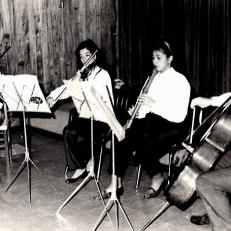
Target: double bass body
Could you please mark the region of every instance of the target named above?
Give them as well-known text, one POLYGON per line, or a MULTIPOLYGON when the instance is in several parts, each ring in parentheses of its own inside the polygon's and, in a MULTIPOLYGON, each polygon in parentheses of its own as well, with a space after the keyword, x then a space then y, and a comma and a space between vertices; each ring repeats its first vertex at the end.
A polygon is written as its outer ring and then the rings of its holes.
POLYGON ((185 164, 182 169, 176 180, 172 182, 169 186, 166 191, 166 198, 168 202, 177 206, 178 207, 183 208, 192 202, 196 193, 196 184, 195 186, 196 179, 199 175, 210 170, 215 167, 216 164, 227 150, 229 148, 231 141, 231 115, 226 111, 219 119, 212 128, 207 136, 203 140, 199 146, 191 153, 190 164, 185 164))

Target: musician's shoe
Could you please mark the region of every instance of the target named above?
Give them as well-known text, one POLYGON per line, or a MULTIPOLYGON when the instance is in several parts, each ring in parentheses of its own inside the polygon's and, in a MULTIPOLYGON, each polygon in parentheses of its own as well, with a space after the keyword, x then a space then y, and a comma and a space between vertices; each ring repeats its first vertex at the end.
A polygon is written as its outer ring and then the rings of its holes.
POLYGON ((164 189, 166 184, 166 180, 164 179, 163 181, 157 190, 156 190, 152 187, 150 186, 147 191, 146 191, 144 195, 144 199, 148 199, 153 198, 159 195, 162 189, 164 189))
MULTIPOLYGON (((116 193, 117 198, 119 199, 120 197, 124 192, 124 187, 122 186, 119 188, 117 188, 116 193)), ((107 192, 105 189, 102 193, 102 197, 103 199, 107 199, 111 197, 111 192, 107 192)), ((95 200, 100 200, 101 198, 99 194, 99 193, 93 197, 95 200)))
POLYGON ((205 215, 197 215, 199 216, 195 215, 192 215, 190 218, 191 223, 198 225, 209 225, 210 223, 210 222, 209 218, 207 214, 203 214, 205 215))
POLYGON ((75 174, 75 172, 72 177, 66 179, 65 182, 65 183, 69 184, 70 183, 74 183, 79 179, 81 178, 82 179, 86 177, 88 173, 84 168, 83 171, 82 170, 79 174, 75 174))

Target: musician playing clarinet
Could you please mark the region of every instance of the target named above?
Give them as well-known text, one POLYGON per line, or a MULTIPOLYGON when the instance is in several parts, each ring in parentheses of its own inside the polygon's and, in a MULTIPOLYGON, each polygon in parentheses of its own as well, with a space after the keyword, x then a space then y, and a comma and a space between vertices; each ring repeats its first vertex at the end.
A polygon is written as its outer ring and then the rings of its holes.
MULTIPOLYGON (((190 85, 185 76, 176 71, 171 65, 173 58, 172 50, 168 42, 162 40, 155 43, 152 50, 152 61, 154 68, 153 74, 149 78, 138 97, 137 104, 133 110, 137 111, 132 122, 128 121, 129 125, 126 130, 126 135, 124 140, 116 144, 115 153, 115 173, 117 177, 117 196, 120 196, 123 192, 122 180, 125 174, 128 162, 129 153, 136 152, 135 157, 147 172, 152 179, 150 186, 144 195, 146 199, 157 196, 165 183, 159 159, 162 156, 166 153, 165 146, 166 146, 165 142, 171 142, 173 141, 162 138, 164 142, 158 141, 163 134, 167 134, 174 130, 182 130, 185 128, 184 123, 188 109, 188 107, 190 96, 190 85)), ((104 192, 102 197, 107 198, 113 190, 113 184, 111 182, 104 192)), ((112 173, 111 168, 109 168, 109 173, 112 173)))
MULTIPOLYGON (((65 153, 67 165, 66 170, 74 171, 71 177, 67 176, 70 171, 65 171, 66 183, 72 183, 81 177, 84 177, 89 170, 92 163, 91 160, 91 126, 92 110, 89 106, 87 99, 84 97, 78 101, 78 105, 76 106, 77 112, 71 122, 64 128, 63 132, 65 148, 65 153)), ((108 107, 112 109, 113 99, 111 79, 109 73, 103 68, 100 65, 99 59, 100 51, 98 47, 92 40, 88 39, 88 40, 81 42, 75 52, 79 69, 76 75, 73 79, 73 84, 93 86, 97 91, 108 107)), ((93 116, 93 136, 94 143, 98 143, 97 141, 101 138, 103 134, 109 131, 108 125, 103 121, 103 117, 98 114, 93 116)), ((67 91, 64 84, 51 92, 47 98, 48 104, 52 107, 56 101, 70 97, 68 90, 67 91)), ((99 147, 94 144, 94 153, 99 153, 99 147)))

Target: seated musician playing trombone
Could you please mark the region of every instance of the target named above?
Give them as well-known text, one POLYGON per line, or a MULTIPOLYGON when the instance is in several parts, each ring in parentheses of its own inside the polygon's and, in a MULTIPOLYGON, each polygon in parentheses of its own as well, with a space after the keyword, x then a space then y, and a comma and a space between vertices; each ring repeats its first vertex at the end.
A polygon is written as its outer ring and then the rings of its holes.
MULTIPOLYGON (((214 170, 201 174, 196 180, 196 190, 198 194, 202 200, 206 210, 206 213, 202 215, 195 215, 191 216, 190 221, 195 224, 200 225, 210 224, 213 231, 231 231, 231 208, 228 194, 229 195, 231 192, 231 150, 228 150, 217 164, 214 170)), ((228 99, 231 95, 231 93, 225 93, 221 95, 209 98, 202 97, 198 97, 192 100, 191 105, 192 109, 196 106, 203 108, 210 106, 219 106, 228 99)))
MULTIPOLYGON (((79 178, 84 176, 88 172, 91 165, 91 124, 90 119, 92 115, 88 102, 84 96, 78 103, 77 108, 78 115, 73 118, 71 122, 64 128, 63 132, 67 165, 67 169, 74 171, 73 175, 68 178, 67 175, 67 170, 65 173, 66 183, 73 183, 79 178)), ((79 69, 73 81, 73 84, 87 84, 94 87, 100 95, 108 107, 112 108, 113 101, 112 86, 110 76, 106 70, 99 66, 99 58, 100 52, 98 47, 92 40, 88 39, 88 40, 81 42, 75 52, 77 59, 79 69), (88 63, 88 65, 84 64, 88 63)), ((103 135, 109 131, 109 127, 98 114, 98 119, 93 114, 93 129, 94 127, 93 138, 95 144, 103 135)), ((51 92, 47 98, 48 104, 52 107, 57 100, 63 99, 71 97, 64 84, 51 92)), ((99 151, 99 147, 94 144, 94 152, 99 151)))
MULTIPOLYGON (((145 198, 150 198, 158 195, 165 182, 162 173, 161 166, 158 159, 166 153, 164 149, 165 143, 160 144, 155 141, 164 133, 168 133, 176 129, 180 131, 184 129, 184 121, 187 114, 190 95, 190 85, 184 75, 181 74, 171 67, 173 56, 169 43, 165 41, 160 41, 154 44, 151 55, 154 68, 153 74, 150 77, 143 88, 139 97, 136 106, 132 109, 135 113, 135 117, 131 126, 125 125, 126 131, 125 139, 115 144, 115 174, 117 177, 117 196, 121 195, 123 192, 122 180, 124 176, 127 167, 129 154, 136 150, 136 157, 152 179, 150 187, 144 195, 145 198)), ((105 190, 102 197, 106 198, 109 197, 113 189, 113 185, 112 182, 105 190)), ((112 173, 111 168, 109 168, 109 173, 112 173)))

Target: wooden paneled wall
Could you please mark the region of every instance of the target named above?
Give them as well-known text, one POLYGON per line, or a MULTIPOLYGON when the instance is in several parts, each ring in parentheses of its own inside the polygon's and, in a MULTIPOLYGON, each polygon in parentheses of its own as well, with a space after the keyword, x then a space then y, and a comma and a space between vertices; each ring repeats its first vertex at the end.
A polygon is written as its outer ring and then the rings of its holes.
POLYGON ((46 93, 63 83, 61 79, 68 79, 72 77, 76 70, 76 61, 74 51, 80 41, 90 38, 94 40, 105 53, 108 64, 112 67, 115 63, 116 51, 115 47, 116 17, 116 3, 112 0, 0 0, 0 45, 4 44, 6 38, 10 47, 11 47, 3 57, 6 64, 6 71, 8 75, 27 74, 34 74, 38 76, 39 81, 42 85, 46 93))

